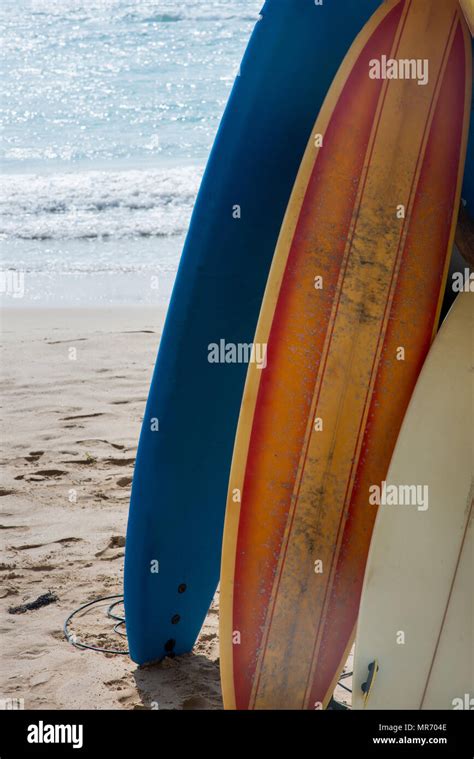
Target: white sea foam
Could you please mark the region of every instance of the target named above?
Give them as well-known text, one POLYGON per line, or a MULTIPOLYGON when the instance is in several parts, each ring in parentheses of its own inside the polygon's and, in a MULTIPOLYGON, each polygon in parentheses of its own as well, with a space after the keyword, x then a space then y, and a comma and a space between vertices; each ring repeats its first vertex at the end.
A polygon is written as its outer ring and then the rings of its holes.
POLYGON ((0 179, 0 215, 1 271, 25 274, 26 297, 32 302, 155 302, 156 297, 166 299, 177 268, 200 179, 240 61, 263 0, 2 0, 0 7, 0 35, 2 39, 2 80, 0 153, 3 175, 0 179), (149 285, 157 275, 160 285, 158 291, 149 285))
POLYGON ((143 0, 30 0, 31 8, 34 14, 55 17, 70 18, 81 21, 103 15, 120 19, 127 22, 132 21, 144 23, 174 23, 187 20, 197 20, 216 21, 234 19, 245 21, 257 20, 258 12, 253 12, 253 6, 259 5, 249 0, 188 0, 180 2, 143 2, 143 0))
POLYGON ((182 234, 187 228, 198 188, 202 170, 194 166, 147 170, 111 171, 85 171, 40 175, 3 175, 0 190, 0 236, 4 239, 41 240, 118 239, 137 237, 158 237, 182 234))

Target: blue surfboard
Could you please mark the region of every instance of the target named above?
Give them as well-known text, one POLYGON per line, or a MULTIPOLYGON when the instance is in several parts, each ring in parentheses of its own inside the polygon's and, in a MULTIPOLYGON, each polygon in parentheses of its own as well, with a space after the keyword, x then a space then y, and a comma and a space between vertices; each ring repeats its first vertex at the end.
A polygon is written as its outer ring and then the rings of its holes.
MULTIPOLYGON (((468 144, 463 186, 461 195, 467 211, 472 219, 474 219, 474 89, 473 92, 473 98, 471 104, 471 115, 468 144)), ((474 41, 473 43, 473 57, 474 55, 474 41)))
MULTIPOLYGON (((471 103, 471 114, 464 176, 461 196, 463 209, 461 213, 466 212, 474 222, 474 88, 471 103)), ((449 268, 445 295, 440 316, 440 326, 449 312, 458 294, 458 290, 452 287, 453 279, 456 274, 460 274, 464 275, 466 270, 466 261, 456 246, 454 246, 449 268)), ((474 55, 474 41, 473 43, 473 57, 474 55)))
POLYGON ((322 6, 313 0, 267 0, 250 40, 219 129, 199 191, 171 299, 143 421, 133 481, 125 554, 125 613, 131 659, 140 664, 189 651, 197 638, 218 582, 226 494, 234 440, 247 368, 247 362, 209 362, 211 345, 219 346, 219 356, 232 360, 231 351, 252 343, 272 257, 291 191, 312 128, 328 88, 354 38, 378 6, 381 0, 325 0, 322 6))

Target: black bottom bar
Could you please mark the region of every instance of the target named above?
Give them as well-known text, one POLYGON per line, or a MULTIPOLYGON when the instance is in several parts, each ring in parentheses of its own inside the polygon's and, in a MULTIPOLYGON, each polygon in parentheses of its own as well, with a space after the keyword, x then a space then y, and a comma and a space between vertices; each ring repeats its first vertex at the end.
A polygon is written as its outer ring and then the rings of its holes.
POLYGON ((37 755, 50 757, 83 756, 124 757, 135 759, 148 754, 160 757, 181 754, 189 748, 189 752, 209 751, 214 759, 227 753, 225 738, 233 756, 240 747, 244 757, 250 754, 267 758, 273 749, 280 755, 290 741, 290 759, 309 753, 310 757, 339 759, 347 751, 349 757, 359 752, 372 756, 401 756, 474 758, 473 715, 466 711, 440 712, 357 712, 335 709, 330 711, 298 712, 245 712, 138 710, 132 711, 26 711, 14 709, 0 712, 0 759, 15 759, 37 755))

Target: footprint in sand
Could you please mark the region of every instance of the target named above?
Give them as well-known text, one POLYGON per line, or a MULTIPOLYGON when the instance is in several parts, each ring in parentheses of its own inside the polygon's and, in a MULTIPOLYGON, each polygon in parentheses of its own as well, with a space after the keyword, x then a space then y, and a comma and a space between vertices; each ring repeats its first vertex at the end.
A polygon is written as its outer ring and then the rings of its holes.
POLYGON ((135 701, 138 705, 137 696, 137 691, 130 683, 124 680, 114 679, 116 680, 109 680, 104 682, 104 684, 111 692, 116 693, 117 701, 124 705, 131 706, 131 701, 135 701))
POLYGON ((117 480, 117 485, 120 487, 124 488, 129 486, 132 482, 133 478, 131 477, 122 477, 117 480))
POLYGON ((104 463, 109 464, 111 464, 121 466, 129 466, 134 464, 135 462, 135 457, 131 457, 133 458, 126 458, 122 459, 114 458, 109 458, 104 460, 104 463))
POLYGON ((62 642, 66 641, 64 633, 62 630, 54 630, 49 633, 51 637, 52 637, 56 640, 62 642))
MULTIPOLYGON (((16 491, 2 488, 0 488, 0 497, 15 494, 16 491)), ((17 479, 16 477, 15 479, 17 479)))
POLYGON ((110 560, 123 556, 123 552, 119 552, 119 553, 112 556, 103 556, 108 551, 119 548, 123 548, 125 545, 125 537, 116 535, 110 538, 106 546, 100 550, 96 554, 95 552, 95 557, 110 560))
POLYGON ((211 705, 209 701, 205 698, 201 696, 191 696, 183 701, 181 706, 183 710, 204 710, 208 709, 211 705))
POLYGON ((39 470, 34 473, 34 475, 46 478, 55 478, 59 477, 70 474, 66 471, 57 469, 46 469, 44 470, 39 470))
POLYGON ((103 413, 99 412, 96 413, 76 415, 75 415, 62 418, 60 421, 71 421, 81 419, 86 419, 91 418, 98 417, 103 415, 103 413))
POLYGON ((34 688, 45 684, 50 681, 52 677, 51 673, 40 673, 30 678, 29 683, 30 687, 34 688))
POLYGON ((85 459, 72 459, 64 460, 60 463, 86 466, 90 466, 98 463, 98 459, 93 456, 88 454, 85 459))
POLYGON ((64 343, 68 344, 74 342, 87 341, 87 338, 72 338, 68 340, 47 341, 46 340, 46 344, 51 345, 64 344, 64 343))
POLYGON ((105 439, 94 438, 90 439, 85 439, 76 441, 78 445, 86 445, 90 446, 92 444, 99 443, 103 443, 112 447, 118 450, 124 450, 126 446, 122 444, 113 443, 105 439))
POLYGON ((141 403, 146 402, 147 398, 133 398, 135 399, 120 400, 111 402, 112 405, 123 405, 137 403, 141 403))
POLYGON ((15 589, 9 588, 5 588, 0 591, 0 598, 3 599, 10 596, 14 595, 18 595, 19 591, 15 589))
POLYGON ((217 635, 216 631, 211 633, 203 633, 199 636, 198 643, 201 642, 206 642, 210 641, 215 640, 217 639, 217 635))
POLYGON ((121 705, 129 708, 135 705, 138 705, 138 697, 135 688, 129 688, 121 692, 119 696, 117 696, 117 700, 121 705))
MULTIPOLYGON (((30 529, 25 526, 15 525, 6 525, 0 524, 0 530, 23 530, 30 529)), ((6 516, 6 513, 2 515, 6 516)))
POLYGON ((42 543, 34 544, 25 544, 18 546, 11 546, 12 549, 18 551, 23 550, 27 550, 39 548, 49 545, 60 544, 68 544, 73 543, 82 542, 82 539, 77 537, 66 537, 55 540, 42 543))
POLYGON ((45 451, 31 451, 28 456, 25 456, 25 459, 30 462, 35 462, 39 460, 43 455, 45 451))
POLYGON ((17 656, 20 659, 37 659, 47 654, 47 650, 38 646, 26 650, 18 653, 17 656))

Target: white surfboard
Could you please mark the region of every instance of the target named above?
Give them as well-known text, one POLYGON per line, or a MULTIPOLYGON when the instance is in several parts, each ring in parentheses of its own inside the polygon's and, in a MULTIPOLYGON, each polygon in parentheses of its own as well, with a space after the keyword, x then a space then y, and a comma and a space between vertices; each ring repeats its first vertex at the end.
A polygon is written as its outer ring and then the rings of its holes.
POLYGON ((425 363, 406 414, 392 459, 373 534, 362 594, 356 641, 353 684, 353 709, 449 709, 474 708, 474 547, 473 543, 474 395, 474 294, 466 292, 459 295, 440 330, 425 363))

